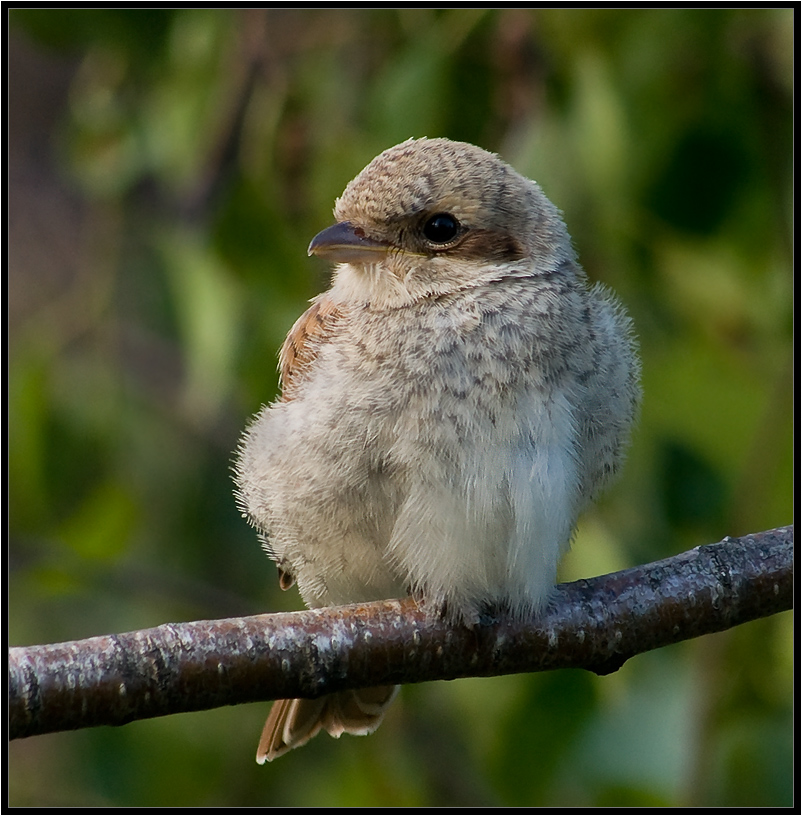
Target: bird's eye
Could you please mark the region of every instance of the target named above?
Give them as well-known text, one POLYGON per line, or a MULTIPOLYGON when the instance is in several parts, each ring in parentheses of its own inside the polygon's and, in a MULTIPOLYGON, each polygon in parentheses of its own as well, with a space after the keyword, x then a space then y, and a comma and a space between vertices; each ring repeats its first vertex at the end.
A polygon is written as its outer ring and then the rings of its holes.
POLYGON ((437 213, 429 218, 423 225, 423 233, 426 238, 433 243, 440 244, 445 244, 450 242, 459 234, 459 222, 451 215, 447 213, 437 213))

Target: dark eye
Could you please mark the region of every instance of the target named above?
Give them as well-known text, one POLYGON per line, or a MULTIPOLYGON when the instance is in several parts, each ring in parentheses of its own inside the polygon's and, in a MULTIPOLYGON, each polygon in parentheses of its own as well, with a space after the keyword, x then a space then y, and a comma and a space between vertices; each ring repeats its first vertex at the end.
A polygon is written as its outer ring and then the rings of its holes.
POLYGON ((459 230, 459 223, 453 216, 447 213, 439 213, 430 217, 425 223, 423 227, 423 235, 430 241, 437 244, 443 244, 448 243, 454 239, 458 234, 459 230))

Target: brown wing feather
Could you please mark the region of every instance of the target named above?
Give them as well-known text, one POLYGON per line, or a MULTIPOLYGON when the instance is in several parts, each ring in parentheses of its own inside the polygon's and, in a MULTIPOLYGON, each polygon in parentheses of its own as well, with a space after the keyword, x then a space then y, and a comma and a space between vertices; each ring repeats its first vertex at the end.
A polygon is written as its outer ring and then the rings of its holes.
POLYGON ((282 400, 287 401, 293 399, 298 386, 305 374, 313 365, 321 345, 329 339, 342 315, 341 309, 324 293, 314 300, 310 308, 305 311, 292 327, 282 347, 279 357, 279 367, 282 390, 282 400))

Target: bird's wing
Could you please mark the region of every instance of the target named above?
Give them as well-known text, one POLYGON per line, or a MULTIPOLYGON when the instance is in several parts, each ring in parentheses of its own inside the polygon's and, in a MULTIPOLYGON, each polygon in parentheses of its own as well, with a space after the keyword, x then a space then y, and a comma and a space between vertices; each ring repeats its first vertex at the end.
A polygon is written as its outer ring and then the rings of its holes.
POLYGON ((312 305, 301 316, 292 327, 281 349, 279 357, 279 367, 283 401, 292 400, 299 385, 314 364, 321 346, 330 339, 342 316, 342 310, 326 293, 313 300, 312 305))

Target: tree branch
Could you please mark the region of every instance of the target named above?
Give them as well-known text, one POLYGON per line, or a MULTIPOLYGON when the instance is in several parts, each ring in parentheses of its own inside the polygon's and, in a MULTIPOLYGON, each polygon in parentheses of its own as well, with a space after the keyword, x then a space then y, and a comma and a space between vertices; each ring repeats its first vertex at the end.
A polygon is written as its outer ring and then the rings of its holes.
POLYGON ((793 525, 700 547, 665 560, 605 576, 558 586, 548 607, 534 622, 520 622, 494 616, 474 627, 453 627, 420 609, 412 599, 252 617, 164 625, 151 629, 60 644, 11 648, 9 654, 9 707, 10 739, 100 725, 120 725, 134 720, 249 702, 290 697, 311 697, 346 688, 526 672, 572 667, 606 673, 617 670, 629 657, 666 645, 721 630, 792 608, 793 582, 793 525))

